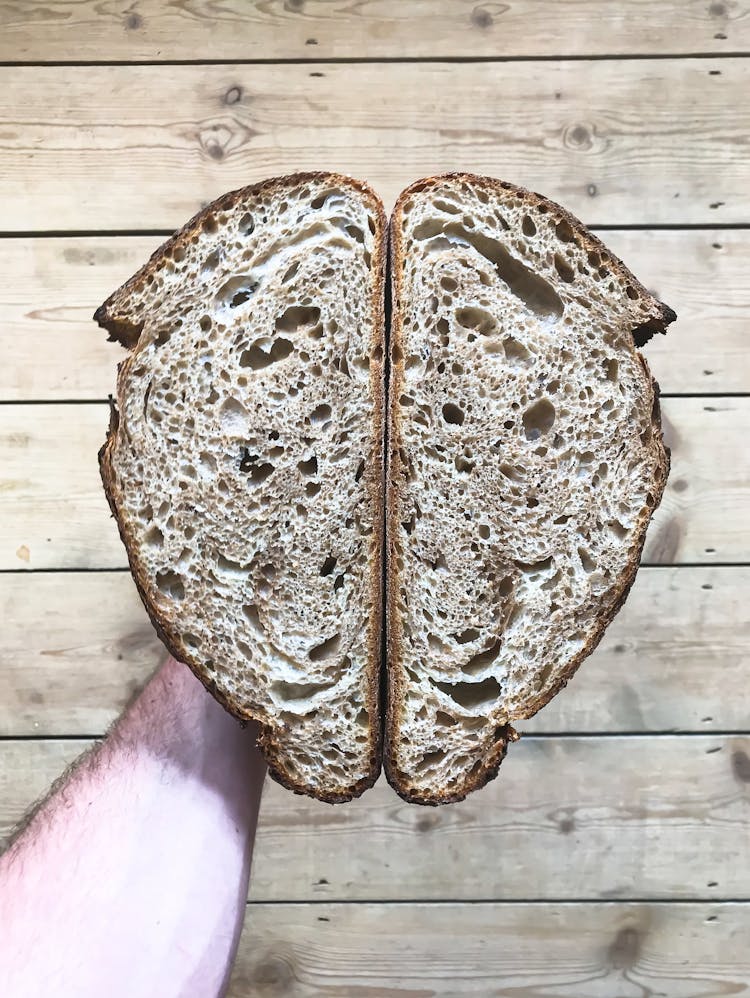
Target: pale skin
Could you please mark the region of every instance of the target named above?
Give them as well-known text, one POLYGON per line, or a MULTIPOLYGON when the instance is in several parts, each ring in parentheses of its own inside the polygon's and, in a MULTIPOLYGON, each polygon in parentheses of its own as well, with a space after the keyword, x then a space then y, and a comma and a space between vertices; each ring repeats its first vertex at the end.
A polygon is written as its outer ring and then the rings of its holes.
POLYGON ((254 837, 265 765, 255 745, 257 732, 252 725, 244 729, 218 705, 186 667, 169 657, 99 746, 81 760, 43 803, 0 860, 0 995, 32 998, 74 994, 78 998, 154 998, 211 998, 225 994, 244 918, 254 837))

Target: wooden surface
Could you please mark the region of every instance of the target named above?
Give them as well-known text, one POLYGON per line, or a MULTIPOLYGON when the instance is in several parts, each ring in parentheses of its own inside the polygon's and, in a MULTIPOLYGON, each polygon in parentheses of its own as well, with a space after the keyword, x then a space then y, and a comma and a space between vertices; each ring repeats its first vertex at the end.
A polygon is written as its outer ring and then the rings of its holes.
POLYGON ((750 994, 750 723, 750 316, 749 4, 747 0, 507 0, 367 0, 193 0, 189 3, 0 0, 0 358, 0 837, 94 737, 100 737, 162 655, 127 571, 123 552, 101 491, 96 464, 120 350, 89 319, 99 302, 138 267, 174 227, 219 193, 266 176, 314 166, 341 169, 372 181, 388 203, 414 177, 456 167, 503 176, 557 198, 588 222, 644 282, 679 313, 679 322, 645 349, 660 386, 674 468, 629 602, 567 690, 523 728, 495 782, 462 804, 433 810, 405 805, 381 782, 360 800, 337 809, 295 797, 271 783, 265 788, 248 911, 229 998, 429 998, 470 995, 522 998, 690 998, 750 994))
MULTIPOLYGON (((115 366, 125 353, 90 321, 93 307, 130 276, 163 241, 159 236, 94 236, 86 237, 30 237, 0 240, 0 270, 5 278, 0 287, 0 353, 6 361, 0 370, 0 401, 34 400, 49 401, 105 399, 113 388, 115 366), (59 363, 63 351, 67 362, 59 363)), ((662 300, 680 306, 679 326, 673 326, 668 337, 657 337, 648 344, 648 360, 663 392, 745 392, 750 390, 750 353, 745 346, 750 309, 750 239, 746 230, 703 230, 618 230, 601 232, 608 245, 662 300)))
MULTIPOLYGON (((125 568, 127 560, 101 487, 96 454, 104 439, 109 417, 106 403, 81 405, 8 404, 0 406, 0 467, 3 471, 2 499, 4 514, 0 519, 0 569, 125 568)), ((750 398, 726 397, 722 398, 664 398, 662 406, 666 440, 672 449, 672 470, 666 494, 652 522, 643 561, 656 564, 703 563, 740 563, 750 561, 750 447, 750 398)))
MULTIPOLYGON (((750 568, 734 567, 644 568, 623 610, 606 634, 596 654, 583 665, 573 682, 543 711, 520 727, 525 732, 739 731, 746 727, 750 709, 747 652, 750 642, 750 622, 745 608, 750 587, 750 568)), ((128 572, 32 573, 0 573, 0 617, 5 623, 0 654, 0 737, 27 737, 39 733, 61 736, 101 735, 134 691, 153 669, 160 647, 128 572), (39 626, 40 611, 44 613, 44 627, 39 626)))
MULTIPOLYGON (((528 736, 512 747, 497 779, 458 805, 430 810, 403 803, 382 778, 371 791, 342 808, 291 795, 272 781, 266 783, 256 844, 251 899, 267 901, 594 899, 737 899, 750 897, 750 865, 745 862, 750 814, 750 735, 577 736, 528 736)), ((14 824, 25 801, 41 793, 58 771, 86 746, 88 742, 7 740, 0 743, 0 770, 5 773, 0 833, 14 824)))
POLYGON ((499 3, 482 0, 370 0, 366 3, 330 0, 233 0, 219 4, 206 0, 178 3, 144 0, 128 5, 89 0, 10 0, 0 3, 0 61, 89 60, 217 60, 343 58, 486 57, 639 54, 727 53, 750 50, 750 22, 746 2, 690 0, 598 2, 594 0, 530 0, 499 3))
POLYGON ((371 180, 390 208, 400 190, 417 177, 458 168, 503 176, 562 201, 588 224, 628 225, 750 223, 750 186, 747 182, 747 103, 738 97, 750 88, 750 62, 740 59, 627 60, 472 63, 427 63, 192 66, 0 67, 0 133, 3 137, 3 208, 0 230, 14 232, 177 227, 209 200, 229 189, 290 170, 332 168, 371 180))
POLYGON ((281 995, 296 998, 456 998, 461 995, 488 998, 644 998, 667 995, 671 998, 703 998, 726 995, 747 996, 750 961, 744 940, 750 932, 747 906, 728 904, 460 904, 362 906, 320 905, 254 906, 249 910, 230 990, 232 998, 262 998, 281 995))

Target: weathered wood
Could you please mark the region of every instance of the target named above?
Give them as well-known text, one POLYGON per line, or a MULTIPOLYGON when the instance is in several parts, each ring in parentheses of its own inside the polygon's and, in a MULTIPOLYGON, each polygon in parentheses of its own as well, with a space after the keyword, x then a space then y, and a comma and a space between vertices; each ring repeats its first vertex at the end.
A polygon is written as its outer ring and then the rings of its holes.
MULTIPOLYGON (((161 241, 158 237, 95 237, 79 238, 31 238, 0 241, 0 271, 6 276, 0 288, 0 354, 5 359, 0 375, 0 401, 102 399, 113 389, 116 363, 125 355, 119 345, 106 342, 106 335, 90 320, 95 307, 145 261, 161 241)), ((750 235, 744 231, 619 231, 602 232, 604 240, 659 297, 679 310, 679 321, 666 336, 653 339, 645 351, 663 392, 734 392, 750 390, 750 353, 746 348, 746 327, 750 306, 750 276, 745 262, 750 254, 750 235)))
MULTIPOLYGON (((750 596, 750 569, 732 568, 643 568, 627 603, 592 657, 585 663, 569 687, 535 718, 518 726, 523 732, 677 731, 743 730, 750 716, 750 620, 746 611, 750 596)), ((4 621, 0 661, 0 736, 100 735, 118 714, 134 690, 144 682, 164 654, 128 573, 0 574, 0 619, 4 621)))
POLYGON ((0 69, 0 133, 3 137, 3 231, 174 228, 217 194, 270 175, 325 166, 371 180, 389 206, 406 183, 419 176, 456 168, 503 176, 559 199, 590 224, 750 222, 749 168, 744 145, 750 123, 746 93, 750 84, 750 62, 737 58, 716 63, 708 59, 563 62, 482 64, 396 63, 379 66, 341 64, 232 66, 7 67, 0 69))
POLYGON ((144 263, 162 241, 159 237, 116 238, 107 236, 86 238, 24 238, 0 240, 0 271, 5 276, 0 287, 0 355, 4 359, 0 376, 0 401, 45 400, 103 400, 114 390, 117 363, 126 355, 118 343, 107 342, 107 334, 92 321, 93 312, 103 300, 144 263))
MULTIPOLYGON (((750 797, 750 736, 666 736, 527 738, 512 747, 497 780, 459 804, 431 810, 403 803, 383 780, 354 803, 333 807, 295 796, 270 781, 265 790, 254 860, 252 898, 256 900, 452 899, 730 899, 750 896, 750 867, 746 861, 750 797)), ((0 741, 0 836, 85 743, 0 741)))
MULTIPOLYGON (((105 405, 0 405, 0 569, 69 568, 109 568, 125 566, 126 558, 101 488, 96 457, 109 421, 105 405)), ((750 429, 750 398, 697 399, 675 398, 664 400, 663 410, 666 434, 673 451, 673 467, 666 496, 652 526, 644 557, 647 562, 676 565, 682 562, 718 562, 741 563, 750 561, 750 523, 746 514, 750 497, 750 452, 746 445, 750 429)))
POLYGON ((664 393, 716 392, 741 392, 750 390, 750 353, 747 348, 747 318, 750 313, 750 275, 746 264, 750 254, 750 233, 743 231, 652 231, 607 231, 598 233, 608 247, 622 259, 646 286, 678 312, 678 321, 670 327, 667 335, 653 338, 643 351, 664 393))
POLYGON ((750 398, 695 399, 674 398, 662 401, 662 417, 665 439, 672 452, 672 468, 667 489, 650 528, 643 557, 645 563, 670 564, 684 562, 745 562, 750 560, 750 521, 747 516, 750 481, 750 451, 746 445, 750 428, 750 398))
POLYGON ((663 0, 658 4, 637 0, 603 4, 594 0, 527 0, 523 3, 488 3, 475 0, 437 0, 428 4, 414 0, 376 0, 355 4, 341 0, 288 0, 281 2, 236 0, 218 5, 207 0, 179 4, 140 0, 137 8, 91 0, 28 0, 0 4, 0 59, 18 61, 69 60, 194 60, 348 58, 381 58, 453 56, 523 56, 627 54, 668 54, 737 52, 750 49, 750 29, 740 3, 663 0))
POLYGON ((453 998, 464 997, 643 998, 648 995, 668 995, 672 998, 704 998, 708 995, 747 995, 750 990, 750 951, 745 943, 750 933, 750 907, 746 904, 446 904, 300 905, 249 907, 228 998, 254 998, 283 995, 292 998, 453 998))
POLYGON ((105 573, 0 574, 0 618, 3 622, 3 640, 0 650, 0 736, 59 735, 101 735, 166 654, 145 611, 129 573, 105 573))

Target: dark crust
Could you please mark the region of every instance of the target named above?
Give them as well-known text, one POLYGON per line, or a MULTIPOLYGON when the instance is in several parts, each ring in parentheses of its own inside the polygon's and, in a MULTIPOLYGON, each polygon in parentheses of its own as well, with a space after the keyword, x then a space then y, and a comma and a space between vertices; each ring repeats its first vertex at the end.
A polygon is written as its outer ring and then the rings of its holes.
MULTIPOLYGON (((132 291, 138 288, 164 256, 185 242, 217 212, 230 209, 242 198, 273 194, 307 182, 329 183, 333 186, 345 186, 360 193, 375 217, 377 226, 372 264, 372 296, 373 340, 371 346, 371 389, 373 393, 373 453, 375 465, 367 476, 374 513, 370 553, 370 589, 369 670, 366 705, 371 719, 370 771, 365 777, 343 790, 302 783, 284 769, 281 752, 282 745, 292 734, 288 728, 271 726, 263 709, 246 710, 212 681, 203 666, 182 643, 177 627, 162 616, 150 597, 147 577, 138 559, 138 545, 118 507, 118 493, 112 462, 119 419, 114 401, 110 398, 110 424, 106 440, 99 452, 99 465, 105 492, 127 554, 131 572, 142 601, 159 637, 169 653, 188 666, 212 696, 230 713, 242 722, 257 721, 261 727, 257 744, 269 764, 269 775, 280 784, 298 794, 310 796, 327 803, 345 802, 358 796, 375 783, 380 772, 382 759, 382 727, 380 723, 380 677, 383 593, 380 564, 384 527, 381 513, 384 502, 383 447, 385 408, 385 335, 383 309, 387 245, 387 219, 380 197, 366 184, 334 172, 313 172, 275 178, 225 194, 207 206, 154 252, 148 263, 108 298, 94 313, 94 320, 109 332, 110 338, 129 348, 135 348, 144 322, 134 323, 117 314, 132 291)), ((137 352, 133 352, 123 362, 118 373, 118 401, 122 395, 128 368, 137 352)))
POLYGON ((675 312, 652 295, 616 256, 571 213, 546 197, 498 179, 465 173, 449 173, 419 180, 405 189, 398 197, 390 221, 391 290, 393 307, 389 346, 390 371, 388 401, 387 507, 386 528, 386 646, 388 682, 384 731, 383 764, 388 781, 402 798, 413 803, 432 805, 457 802, 495 778, 510 742, 519 737, 509 723, 497 728, 494 742, 476 773, 468 777, 458 789, 449 791, 438 787, 433 791, 414 790, 407 775, 397 767, 395 747, 398 741, 400 708, 403 703, 404 684, 401 669, 400 621, 396 616, 399 582, 396 566, 399 553, 398 523, 402 481, 400 411, 395 401, 400 396, 403 373, 403 345, 399 297, 403 274, 401 223, 404 203, 410 195, 437 186, 446 181, 464 181, 502 195, 510 194, 524 200, 532 207, 541 207, 557 221, 567 221, 587 250, 597 252, 618 277, 634 288, 651 309, 647 319, 633 328, 633 351, 642 364, 647 382, 651 387, 653 447, 657 457, 656 473, 651 488, 653 503, 635 529, 635 541, 628 564, 607 604, 602 607, 597 629, 582 650, 572 659, 556 684, 533 701, 517 720, 533 716, 564 687, 583 661, 598 645, 606 629, 623 605, 634 582, 651 516, 661 500, 669 471, 670 455, 663 441, 659 403, 659 387, 651 375, 646 361, 635 349, 676 319, 675 312))

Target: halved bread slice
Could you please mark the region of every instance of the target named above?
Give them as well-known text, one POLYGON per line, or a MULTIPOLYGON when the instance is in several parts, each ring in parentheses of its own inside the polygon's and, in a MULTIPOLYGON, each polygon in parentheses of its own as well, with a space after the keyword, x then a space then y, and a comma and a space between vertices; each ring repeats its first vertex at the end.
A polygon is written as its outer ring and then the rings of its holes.
POLYGON ((383 485, 385 216, 378 196, 367 186, 330 172, 283 177, 225 195, 196 216, 96 311, 95 319, 132 352, 120 366, 109 436, 100 454, 102 478, 145 606, 169 650, 191 668, 216 698, 238 718, 258 720, 263 727, 260 742, 275 778, 291 789, 331 802, 351 799, 373 783, 380 769, 381 562, 383 485))
POLYGON ((675 318, 605 247, 565 210, 541 196, 493 179, 457 174, 418 181, 400 195, 391 220, 392 299, 387 516, 387 628, 388 696, 384 759, 388 780, 406 800, 430 804, 456 801, 494 776, 514 733, 510 723, 532 716, 562 688, 620 608, 634 579, 649 518, 660 500, 669 466, 659 423, 658 389, 636 347, 675 318))

